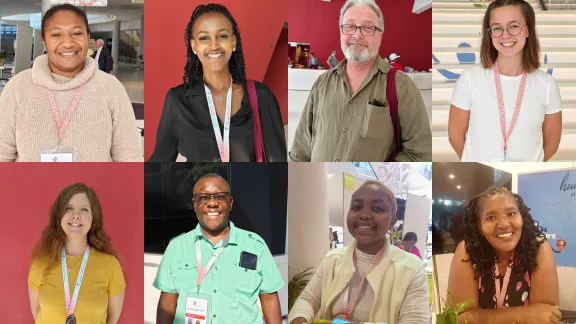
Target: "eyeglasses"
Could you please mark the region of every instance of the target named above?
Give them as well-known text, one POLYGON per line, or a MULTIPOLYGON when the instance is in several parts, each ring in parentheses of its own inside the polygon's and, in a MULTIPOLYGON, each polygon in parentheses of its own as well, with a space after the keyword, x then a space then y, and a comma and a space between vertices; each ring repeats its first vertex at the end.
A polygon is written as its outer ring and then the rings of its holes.
MULTIPOLYGON (((519 23, 510 23, 506 28, 508 34, 512 36, 516 36, 520 34, 522 30, 523 26, 527 26, 519 23)), ((497 38, 501 37, 503 35, 504 29, 501 25, 493 25, 487 29, 490 33, 492 37, 497 38)))
POLYGON ((219 203, 223 203, 227 202, 230 196, 230 192, 217 192, 219 193, 207 194, 209 193, 204 193, 194 194, 193 197, 195 202, 201 204, 206 204, 213 198, 219 203))
POLYGON ((342 33, 346 35, 353 35, 355 34, 357 29, 360 29, 361 34, 364 36, 371 36, 375 34, 376 30, 381 31, 383 31, 381 29, 375 26, 358 26, 350 24, 344 24, 340 26, 341 28, 342 33))

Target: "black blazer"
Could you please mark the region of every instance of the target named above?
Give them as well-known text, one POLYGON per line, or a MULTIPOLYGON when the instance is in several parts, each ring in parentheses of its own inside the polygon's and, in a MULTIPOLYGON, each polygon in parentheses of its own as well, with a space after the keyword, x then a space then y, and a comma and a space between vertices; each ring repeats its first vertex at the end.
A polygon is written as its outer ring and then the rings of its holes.
MULTIPOLYGON (((217 162, 221 161, 212 125, 203 82, 194 82, 193 86, 187 90, 183 84, 169 90, 166 96, 158 128, 154 152, 148 161, 153 162, 175 162, 178 152, 190 162, 217 162)), ((255 81, 265 150, 268 162, 287 162, 287 153, 284 128, 278 103, 274 95, 266 85, 255 81)), ((245 82, 244 91, 240 109, 230 119, 230 161, 237 162, 250 162, 255 161, 253 116, 245 82)), ((222 122, 219 120, 220 132, 224 132, 222 122)))

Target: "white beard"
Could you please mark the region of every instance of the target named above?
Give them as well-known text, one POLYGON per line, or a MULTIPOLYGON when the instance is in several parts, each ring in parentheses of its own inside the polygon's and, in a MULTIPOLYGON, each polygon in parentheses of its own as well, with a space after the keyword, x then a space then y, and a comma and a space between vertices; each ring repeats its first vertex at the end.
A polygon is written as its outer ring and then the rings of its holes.
POLYGON ((347 60, 351 62, 357 63, 364 62, 369 60, 374 56, 370 54, 370 53, 367 47, 362 47, 358 46, 357 45, 358 49, 353 49, 351 44, 344 50, 344 54, 347 60))

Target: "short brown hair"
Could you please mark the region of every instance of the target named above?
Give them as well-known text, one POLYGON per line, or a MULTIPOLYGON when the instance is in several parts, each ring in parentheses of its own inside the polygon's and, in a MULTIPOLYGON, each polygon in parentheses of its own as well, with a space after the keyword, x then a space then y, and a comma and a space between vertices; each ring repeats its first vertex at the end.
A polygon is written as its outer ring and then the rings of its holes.
POLYGON ((498 52, 492 43, 492 39, 489 31, 490 25, 490 19, 491 13, 494 9, 506 6, 518 6, 520 9, 525 19, 529 37, 527 37, 525 45, 522 52, 522 63, 524 71, 528 72, 532 72, 540 67, 539 56, 540 51, 539 42, 536 31, 535 22, 535 13, 531 5, 527 2, 523 0, 494 0, 488 7, 483 20, 482 33, 482 42, 480 51, 481 61, 484 68, 491 68, 497 60, 498 52))
MULTIPOLYGON (((375 185, 381 187, 385 190, 387 195, 390 200, 391 208, 391 215, 392 217, 396 217, 397 211, 397 203, 394 192, 387 186, 381 182, 376 180, 366 180, 360 187, 368 185, 375 185)), ((354 194, 359 190, 357 190, 352 194, 354 194)))

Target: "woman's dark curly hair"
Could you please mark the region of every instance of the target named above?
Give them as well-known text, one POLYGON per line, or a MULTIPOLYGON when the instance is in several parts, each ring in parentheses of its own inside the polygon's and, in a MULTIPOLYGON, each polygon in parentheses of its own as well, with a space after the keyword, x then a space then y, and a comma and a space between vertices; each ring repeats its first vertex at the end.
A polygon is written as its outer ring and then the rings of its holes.
POLYGON ((233 29, 233 33, 236 38, 236 49, 232 53, 229 63, 230 72, 234 83, 242 83, 246 80, 245 71, 245 66, 242 45, 239 28, 234 18, 225 6, 211 3, 206 5, 200 5, 195 8, 192 14, 189 22, 186 28, 185 37, 185 42, 187 50, 187 62, 184 69, 184 74, 183 81, 186 88, 190 88, 194 82, 203 81, 203 70, 201 62, 193 52, 190 43, 193 38, 192 30, 195 23, 202 15, 213 12, 222 14, 231 22, 233 29))
MULTIPOLYGON (((470 260, 461 260, 467 262, 471 261, 475 271, 475 279, 481 278, 494 278, 495 267, 495 263, 499 261, 497 254, 485 237, 481 235, 479 227, 480 223, 479 215, 481 204, 484 198, 492 197, 500 195, 508 195, 514 199, 523 221, 522 229, 522 233, 514 254, 514 258, 511 262, 511 265, 514 270, 523 273, 527 271, 531 273, 537 268, 536 257, 541 244, 545 241, 540 238, 545 238, 544 230, 538 223, 534 221, 530 213, 530 209, 524 203, 522 197, 503 188, 490 187, 485 191, 468 202, 465 208, 465 213, 463 222, 465 249, 470 256, 470 260)), ((493 282, 493 280, 488 280, 488 282, 493 282)))

